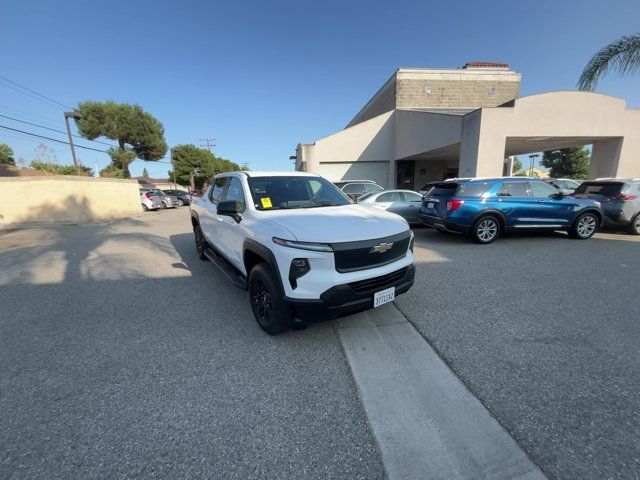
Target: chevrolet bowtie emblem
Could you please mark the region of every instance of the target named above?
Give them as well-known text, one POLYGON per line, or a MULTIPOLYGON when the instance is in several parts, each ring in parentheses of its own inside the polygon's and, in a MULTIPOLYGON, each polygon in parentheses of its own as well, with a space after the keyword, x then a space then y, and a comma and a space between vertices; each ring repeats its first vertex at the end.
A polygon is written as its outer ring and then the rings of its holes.
POLYGON ((388 242, 383 242, 379 244, 372 247, 369 253, 383 253, 391 249, 394 243, 393 242, 387 243, 388 242))

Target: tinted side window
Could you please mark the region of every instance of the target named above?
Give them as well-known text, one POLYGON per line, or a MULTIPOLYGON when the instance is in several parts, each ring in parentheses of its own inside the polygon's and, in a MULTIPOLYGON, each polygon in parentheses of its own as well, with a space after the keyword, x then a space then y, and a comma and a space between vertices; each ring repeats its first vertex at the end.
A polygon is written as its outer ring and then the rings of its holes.
POLYGON ((492 184, 488 182, 484 183, 472 183, 461 183, 455 195, 462 196, 479 197, 488 191, 492 185, 492 184))
POLYGON ((231 177, 229 183, 224 200, 227 201, 236 201, 238 205, 238 211, 242 212, 246 209, 246 204, 243 189, 241 182, 238 178, 231 177))
POLYGON ((408 192, 403 192, 404 200, 404 201, 409 202, 421 202, 423 197, 416 193, 408 192))
POLYGON ((384 190, 383 188, 376 184, 364 184, 365 191, 368 192, 375 192, 384 190))
POLYGON ((501 187, 498 193, 498 196, 517 197, 529 197, 529 195, 526 182, 503 182, 501 187))
POLYGON ((347 184, 343 189, 344 192, 349 194, 353 194, 364 193, 364 185, 362 184, 347 184))
POLYGON ((583 194, 594 194, 601 195, 607 197, 611 196, 615 196, 620 193, 625 188, 626 184, 616 182, 606 183, 584 182, 576 189, 576 193, 583 194))
POLYGON ((546 183, 539 181, 530 182, 530 186, 533 197, 537 197, 538 198, 543 197, 548 197, 558 193, 557 189, 551 186, 546 183))
POLYGON ((388 192, 382 194, 377 197, 376 202, 401 202, 402 200, 401 196, 399 192, 388 192))
POLYGON ((211 188, 210 193, 210 200, 214 203, 218 203, 219 200, 224 190, 224 188, 228 179, 227 177, 222 177, 224 178, 219 178, 215 180, 214 184, 211 188))

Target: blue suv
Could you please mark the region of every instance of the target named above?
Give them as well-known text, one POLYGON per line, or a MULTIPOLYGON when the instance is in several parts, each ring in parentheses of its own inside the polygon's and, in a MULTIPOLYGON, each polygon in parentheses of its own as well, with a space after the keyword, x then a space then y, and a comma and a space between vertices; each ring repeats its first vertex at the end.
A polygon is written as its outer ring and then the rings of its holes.
POLYGON ((554 187, 537 179, 522 177, 505 177, 488 179, 463 179, 449 180, 433 184, 429 190, 425 193, 419 215, 421 222, 427 226, 436 228, 442 231, 451 231, 469 234, 475 242, 483 244, 491 243, 505 231, 542 229, 553 230, 566 230, 572 238, 589 239, 600 226, 603 216, 600 202, 590 199, 584 199, 566 196, 554 187))

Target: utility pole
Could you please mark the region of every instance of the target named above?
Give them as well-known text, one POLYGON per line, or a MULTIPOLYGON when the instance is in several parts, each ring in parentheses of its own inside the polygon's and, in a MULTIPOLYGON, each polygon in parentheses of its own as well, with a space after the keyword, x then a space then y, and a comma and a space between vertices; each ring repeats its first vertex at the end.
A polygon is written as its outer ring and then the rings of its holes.
POLYGON ((203 138, 205 139, 200 139, 200 141, 205 143, 200 145, 202 148, 206 148, 207 150, 212 151, 212 148, 216 146, 214 138, 203 138))
POLYGON ((69 118, 79 119, 81 117, 79 113, 75 111, 71 112, 66 112, 64 113, 66 125, 72 156, 76 171, 76 174, 79 174, 79 167, 76 156, 72 135, 70 129, 69 118))
POLYGON ((533 177, 533 171, 535 159, 541 155, 537 154, 531 154, 530 156, 529 154, 530 162, 529 177, 533 177))

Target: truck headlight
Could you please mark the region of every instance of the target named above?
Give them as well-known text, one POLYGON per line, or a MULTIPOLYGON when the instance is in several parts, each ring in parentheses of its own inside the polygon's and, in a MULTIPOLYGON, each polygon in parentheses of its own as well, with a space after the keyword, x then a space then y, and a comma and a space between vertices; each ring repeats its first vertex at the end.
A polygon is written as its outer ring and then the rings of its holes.
POLYGON ((272 239, 274 243, 283 246, 305 250, 317 251, 324 252, 333 252, 332 248, 329 244, 309 242, 301 242, 289 240, 282 239, 277 237, 273 237, 272 239))

